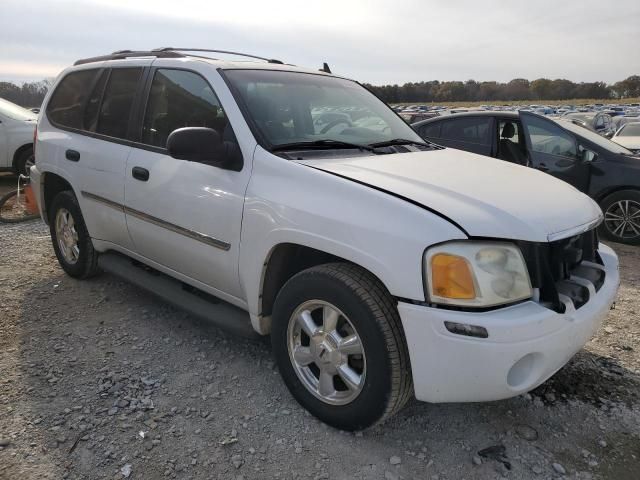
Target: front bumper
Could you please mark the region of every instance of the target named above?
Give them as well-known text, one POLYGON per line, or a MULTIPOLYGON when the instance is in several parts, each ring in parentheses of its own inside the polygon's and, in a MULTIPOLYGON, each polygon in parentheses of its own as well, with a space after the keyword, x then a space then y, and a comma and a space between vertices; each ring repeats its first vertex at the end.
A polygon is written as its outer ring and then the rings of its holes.
POLYGON ((530 301, 497 310, 482 312, 457 311, 428 307, 400 302, 398 306, 409 350, 416 399, 429 402, 469 402, 497 400, 512 397, 537 387, 565 365, 574 354, 581 349, 599 327, 615 299, 619 283, 618 260, 612 249, 600 243, 599 251, 606 273, 605 282, 597 293, 578 310, 570 309, 561 314, 530 301), (483 326, 490 335, 485 339, 463 336, 449 332, 444 325, 444 321, 483 326))

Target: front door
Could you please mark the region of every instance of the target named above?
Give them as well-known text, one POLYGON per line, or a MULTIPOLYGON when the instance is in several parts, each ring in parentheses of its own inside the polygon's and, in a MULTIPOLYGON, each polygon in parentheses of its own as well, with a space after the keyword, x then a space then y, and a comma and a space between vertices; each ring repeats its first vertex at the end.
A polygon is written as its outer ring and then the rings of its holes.
POLYGON ((578 143, 575 137, 552 121, 527 112, 520 112, 521 118, 524 126, 526 140, 532 167, 551 174, 569 183, 581 191, 586 192, 589 184, 590 164, 581 159, 578 150, 578 143))
POLYGON ((150 75, 150 85, 140 135, 141 148, 133 147, 128 159, 125 186, 125 209, 128 228, 136 250, 139 254, 172 270, 236 298, 242 298, 238 272, 239 243, 244 196, 250 175, 248 165, 238 172, 199 163, 174 159, 166 152, 166 141, 170 133, 179 128, 193 126, 214 128, 225 141, 235 142, 235 137, 225 112, 213 88, 202 75, 194 71, 165 68, 153 68, 150 75))

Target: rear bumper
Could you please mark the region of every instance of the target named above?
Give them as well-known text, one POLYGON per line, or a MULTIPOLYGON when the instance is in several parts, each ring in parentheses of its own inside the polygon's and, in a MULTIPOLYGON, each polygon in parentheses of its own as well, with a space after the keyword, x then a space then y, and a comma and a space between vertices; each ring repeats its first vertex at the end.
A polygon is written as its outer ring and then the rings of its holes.
POLYGON ((605 282, 597 293, 578 310, 571 309, 561 315, 532 301, 489 312, 465 312, 427 307, 400 302, 398 306, 408 345, 416 397, 426 402, 468 402, 497 400, 512 397, 537 387, 567 363, 574 354, 581 349, 599 327, 615 299, 619 283, 618 258, 611 248, 601 244, 599 250, 606 272, 605 282), (485 339, 463 336, 451 333, 444 326, 445 321, 484 326, 490 335, 485 339))

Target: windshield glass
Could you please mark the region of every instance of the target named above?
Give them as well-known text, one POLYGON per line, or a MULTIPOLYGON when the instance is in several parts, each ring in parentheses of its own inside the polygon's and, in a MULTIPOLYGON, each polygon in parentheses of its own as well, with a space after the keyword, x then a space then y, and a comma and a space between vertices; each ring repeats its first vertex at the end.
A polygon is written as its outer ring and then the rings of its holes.
POLYGON ((0 98, 0 114, 4 115, 9 118, 20 121, 33 120, 37 119, 37 115, 30 111, 24 108, 6 100, 0 98))
POLYGON ((631 123, 633 124, 628 124, 624 125, 620 131, 617 136, 640 136, 640 123, 631 123))
POLYGON ((629 155, 634 155, 631 151, 606 138, 605 138, 594 132, 585 128, 567 121, 560 121, 559 124, 561 124, 563 128, 574 133, 599 146, 600 147, 605 149, 610 152, 615 153, 629 155))
POLYGON ((248 122, 254 126, 270 148, 301 142, 330 141, 364 145, 400 138, 417 142, 424 142, 411 128, 380 100, 356 82, 328 76, 294 72, 263 70, 226 70, 226 75, 246 106, 249 114, 248 122))

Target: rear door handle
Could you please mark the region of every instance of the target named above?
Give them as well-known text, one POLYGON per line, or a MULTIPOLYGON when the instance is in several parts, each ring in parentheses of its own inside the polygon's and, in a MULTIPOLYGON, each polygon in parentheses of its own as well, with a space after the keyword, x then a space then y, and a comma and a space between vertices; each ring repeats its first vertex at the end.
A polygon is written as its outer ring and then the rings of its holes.
POLYGON ((78 162, 80 159, 80 153, 75 150, 70 149, 66 150, 65 155, 66 159, 74 162, 78 162))
POLYGON ((146 168, 136 166, 132 168, 132 174, 133 178, 134 178, 141 181, 147 181, 149 178, 149 172, 146 168))

